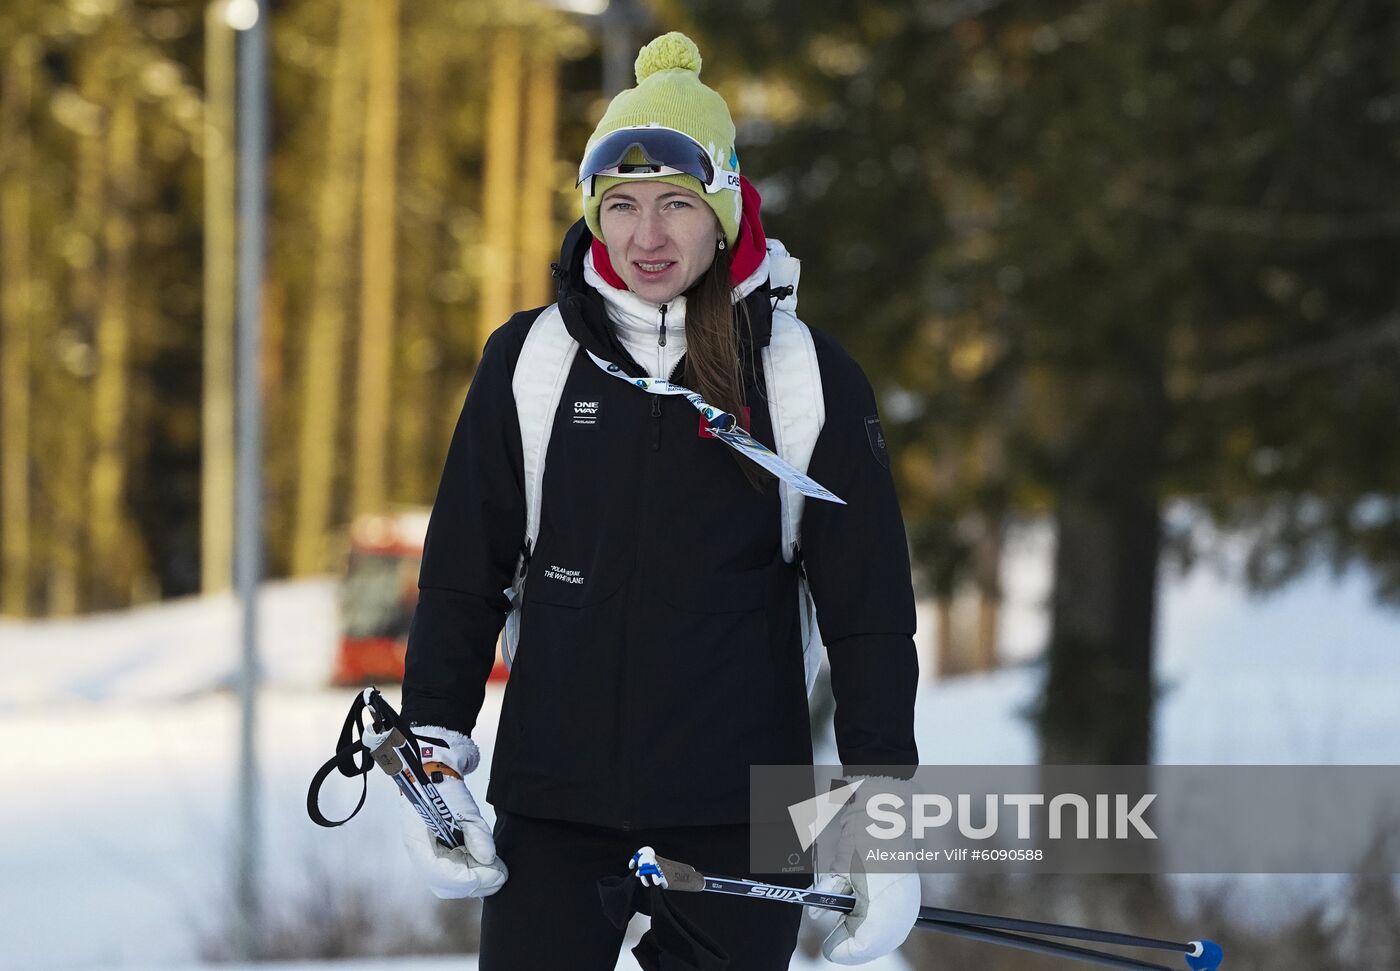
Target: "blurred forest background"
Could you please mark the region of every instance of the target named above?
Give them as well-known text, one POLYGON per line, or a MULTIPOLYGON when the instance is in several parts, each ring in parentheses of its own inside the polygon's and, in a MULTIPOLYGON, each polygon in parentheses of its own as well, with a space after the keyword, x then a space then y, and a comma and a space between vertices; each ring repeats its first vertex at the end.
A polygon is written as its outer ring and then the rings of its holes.
MULTIPOLYGON (((1046 692, 1036 714, 1047 762, 1150 762, 1155 593, 1162 565, 1209 558, 1208 535, 1247 542, 1249 582, 1267 591, 1319 562, 1370 569, 1378 598, 1400 604, 1400 13, 1393 0, 1041 0, 664 0, 567 5, 523 0, 282 0, 271 5, 272 128, 269 257, 263 349, 268 574, 281 577, 331 571, 350 516, 431 502, 450 433, 485 336, 514 310, 551 301, 549 264, 578 206, 573 173, 585 140, 642 42, 666 28, 689 31, 706 55, 702 78, 725 95, 737 120, 743 168, 763 194, 766 227, 804 261, 801 315, 847 344, 877 385, 923 591, 938 598, 944 635, 953 595, 971 590, 983 612, 971 654, 944 669, 993 663, 1001 545, 1015 522, 1051 521, 1056 539, 1046 692)), ((229 587, 232 542, 233 48, 225 4, 174 0, 0 0, 0 614, 57 617, 229 587)))

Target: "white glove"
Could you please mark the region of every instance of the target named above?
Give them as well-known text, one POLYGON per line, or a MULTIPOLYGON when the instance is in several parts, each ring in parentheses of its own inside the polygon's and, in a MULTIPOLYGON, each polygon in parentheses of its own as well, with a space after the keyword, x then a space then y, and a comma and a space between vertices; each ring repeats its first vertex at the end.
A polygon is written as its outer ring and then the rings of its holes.
MULTIPOLYGON (((893 952, 906 940, 918 917, 923 897, 918 873, 867 872, 864 863, 868 849, 906 849, 908 837, 896 842, 877 840, 865 829, 869 820, 858 801, 850 803, 831 825, 834 830, 817 845, 819 866, 828 872, 813 884, 815 891, 856 895, 854 909, 848 914, 809 907, 809 914, 826 935, 822 945, 822 954, 831 962, 843 965, 863 964, 893 952)), ((899 793, 908 787, 906 781, 876 777, 863 795, 870 796, 876 790, 899 793)))
POLYGON ((814 884, 814 889, 829 893, 854 893, 857 899, 853 911, 848 914, 809 908, 809 913, 823 929, 835 923, 823 941, 822 953, 831 962, 842 965, 862 964, 889 954, 904 942, 917 920, 921 904, 921 890, 918 873, 866 873, 858 869, 853 874, 827 874, 814 884))
POLYGON ((434 785, 454 817, 465 838, 465 846, 451 849, 442 846, 409 801, 400 794, 399 800, 404 839, 410 858, 434 894, 445 899, 488 896, 499 890, 508 877, 507 866, 496 856, 493 836, 462 778, 476 768, 480 758, 476 744, 465 735, 439 727, 415 727, 414 734, 419 735, 423 759, 431 777, 435 769, 443 778, 434 785), (445 740, 448 746, 421 741, 422 736, 445 740))

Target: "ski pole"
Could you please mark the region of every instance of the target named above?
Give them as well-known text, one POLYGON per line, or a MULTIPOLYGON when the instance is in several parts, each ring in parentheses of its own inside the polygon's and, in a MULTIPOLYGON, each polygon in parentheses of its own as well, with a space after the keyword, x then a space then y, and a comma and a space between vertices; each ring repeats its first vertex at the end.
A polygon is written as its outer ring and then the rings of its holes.
POLYGON ((925 906, 920 909, 920 918, 996 930, 1015 931, 1052 937, 1090 941, 1097 943, 1164 950, 1191 954, 1201 942, 1183 943, 1136 935, 1075 926, 925 906))
POLYGON ((371 731, 363 734, 362 743, 382 770, 391 776, 398 788, 440 843, 449 848, 465 846, 465 838, 435 785, 425 772, 415 743, 410 742, 411 732, 402 731, 399 715, 372 685, 364 690, 362 697, 371 713, 371 731))
POLYGON ((366 776, 374 763, 392 777, 401 794, 406 798, 436 839, 446 848, 464 847, 465 838, 437 788, 424 770, 415 735, 403 725, 401 717, 373 685, 357 696, 343 726, 336 753, 314 776, 308 791, 307 806, 309 817, 319 825, 330 827, 341 825, 356 815, 365 802, 366 781, 358 804, 346 818, 338 821, 329 820, 320 812, 318 801, 320 787, 333 770, 347 777, 366 776), (367 731, 361 718, 367 710, 372 723, 367 731), (360 736, 352 737, 357 728, 360 736))
MULTIPOLYGON (((1206 939, 1184 943, 1080 927, 922 906, 917 926, 940 933, 1113 967, 1146 971, 1172 971, 1165 966, 1067 944, 1024 936, 1009 931, 1119 945, 1153 948, 1181 953, 1190 971, 1216 971, 1224 957, 1220 946, 1206 939)), ((630 865, 644 883, 649 879, 664 889, 686 892, 708 892, 759 898, 845 913, 853 911, 855 896, 815 890, 802 890, 749 880, 703 874, 687 864, 656 856, 652 848, 644 847, 634 854, 630 865)))
POLYGON ((1040 954, 1063 957, 1097 965, 1134 971, 1174 971, 1164 965, 1052 941, 957 923, 940 921, 920 916, 915 926, 928 930, 985 943, 997 944, 1040 954))

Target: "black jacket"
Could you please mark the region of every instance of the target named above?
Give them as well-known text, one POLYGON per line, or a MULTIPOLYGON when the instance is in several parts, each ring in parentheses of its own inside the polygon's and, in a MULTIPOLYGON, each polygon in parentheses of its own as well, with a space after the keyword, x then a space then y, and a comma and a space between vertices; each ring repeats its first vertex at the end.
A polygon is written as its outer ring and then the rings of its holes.
MULTIPOLYGON (((626 828, 747 821, 749 765, 809 763, 812 754, 797 607, 797 568, 782 559, 777 485, 755 490, 721 441, 700 437, 700 415, 684 398, 650 395, 605 373, 580 352, 567 379, 547 449, 539 535, 528 568, 519 647, 506 688, 487 797, 500 811, 626 828), (575 401, 597 402, 589 422, 575 421, 575 401)), ((857 364, 829 338, 813 330, 826 404, 826 419, 809 464, 809 475, 848 501, 846 507, 808 499, 802 527, 802 552, 830 662, 839 754, 846 765, 914 765, 913 702, 917 679, 913 600, 905 536, 869 384, 857 364)), ((449 450, 426 541, 403 692, 404 714, 412 724, 439 725, 471 734, 481 705, 525 524, 521 436, 510 382, 525 338, 541 310, 517 313, 488 340, 449 450)), ((591 238, 581 221, 566 236, 559 269, 559 305, 569 332, 581 345, 639 377, 644 374, 614 337, 600 296, 583 281, 582 266, 591 238)), ((759 372, 746 377, 753 435, 772 447, 773 437, 759 372)), ((755 346, 766 346, 771 328, 771 297, 765 284, 747 298, 755 346)))

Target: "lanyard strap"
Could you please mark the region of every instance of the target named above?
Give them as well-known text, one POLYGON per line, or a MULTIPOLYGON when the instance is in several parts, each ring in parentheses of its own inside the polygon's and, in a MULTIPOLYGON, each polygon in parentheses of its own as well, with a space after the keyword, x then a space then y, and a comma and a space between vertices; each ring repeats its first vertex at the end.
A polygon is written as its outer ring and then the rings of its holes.
POLYGON ((710 404, 700 394, 665 379, 637 378, 626 375, 618 365, 608 362, 589 350, 589 356, 600 369, 650 394, 683 396, 697 409, 707 422, 714 436, 793 487, 806 496, 845 505, 844 501, 770 450, 744 429, 735 416, 710 404))

